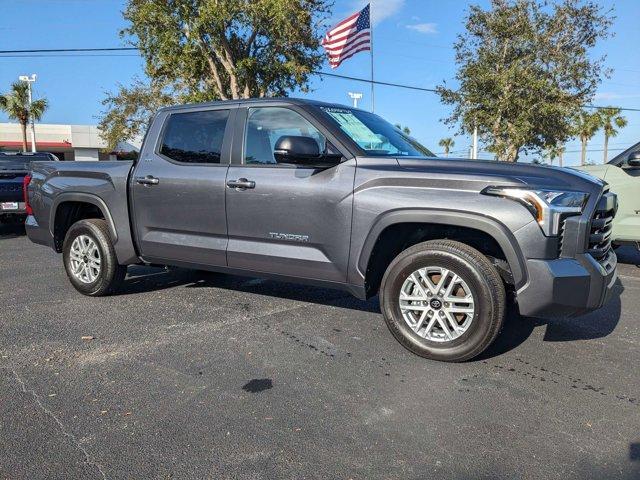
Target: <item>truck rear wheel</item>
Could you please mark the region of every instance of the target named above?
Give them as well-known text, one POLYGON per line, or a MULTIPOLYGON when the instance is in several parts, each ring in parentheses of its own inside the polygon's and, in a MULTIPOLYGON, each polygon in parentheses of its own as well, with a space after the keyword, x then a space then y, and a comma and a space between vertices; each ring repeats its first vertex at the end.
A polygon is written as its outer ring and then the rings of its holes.
POLYGON ((103 296, 115 292, 121 284, 126 274, 126 267, 118 264, 110 234, 106 222, 101 219, 89 219, 76 222, 70 228, 65 237, 63 245, 63 260, 66 272, 72 285, 81 293, 90 296, 103 296))
POLYGON ((389 265, 382 280, 380 292, 381 309, 388 327, 397 340, 406 348, 416 354, 431 359, 454 362, 469 360, 484 351, 494 340, 502 327, 505 311, 505 290, 499 273, 483 254, 463 243, 446 240, 434 240, 418 244, 400 253, 389 265))

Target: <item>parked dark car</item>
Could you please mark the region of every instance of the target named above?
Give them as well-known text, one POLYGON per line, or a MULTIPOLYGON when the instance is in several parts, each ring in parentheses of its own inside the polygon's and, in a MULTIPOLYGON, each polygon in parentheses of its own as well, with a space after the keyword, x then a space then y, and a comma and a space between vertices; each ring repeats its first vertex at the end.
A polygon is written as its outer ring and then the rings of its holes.
POLYGON ((599 308, 607 301, 616 279, 616 258, 607 233, 618 203, 604 182, 576 171, 534 165, 438 158, 414 139, 372 113, 340 105, 290 99, 263 99, 171 107, 159 111, 152 122, 136 162, 33 162, 33 176, 27 190, 33 213, 26 220, 28 238, 62 252, 64 267, 73 286, 84 295, 99 296, 115 291, 124 278, 128 264, 161 264, 255 276, 265 276, 347 290, 363 300, 379 294, 382 313, 391 332, 401 344, 416 354, 440 360, 459 361, 475 357, 493 343, 503 324, 507 292, 511 292, 523 316, 571 316, 599 308))
POLYGON ((28 212, 25 206, 24 195, 24 189, 25 178, 28 174, 30 161, 58 161, 57 157, 50 153, 27 153, 9 154, 0 152, 0 223, 20 222, 24 220, 28 212))

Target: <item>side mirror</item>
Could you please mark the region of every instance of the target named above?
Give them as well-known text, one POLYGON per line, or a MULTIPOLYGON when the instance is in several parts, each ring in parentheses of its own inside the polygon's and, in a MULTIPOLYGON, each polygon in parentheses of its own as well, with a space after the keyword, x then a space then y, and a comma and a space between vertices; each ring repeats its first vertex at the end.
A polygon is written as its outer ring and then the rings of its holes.
POLYGON ((341 159, 341 155, 337 155, 329 154, 330 155, 321 154, 318 144, 313 138, 302 136, 283 136, 279 138, 274 147, 274 157, 278 163, 298 164, 311 167, 328 168, 337 165, 341 159))
POLYGON ((627 159, 627 164, 629 167, 633 167, 635 168, 640 167, 640 151, 636 151, 629 154, 629 155, 627 159))

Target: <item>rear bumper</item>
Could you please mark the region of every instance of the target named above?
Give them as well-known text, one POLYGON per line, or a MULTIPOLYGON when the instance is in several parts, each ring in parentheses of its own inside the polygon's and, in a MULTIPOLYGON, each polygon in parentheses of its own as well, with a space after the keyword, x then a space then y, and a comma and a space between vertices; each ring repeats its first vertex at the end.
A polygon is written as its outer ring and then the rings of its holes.
POLYGON ((588 254, 581 254, 574 258, 562 258, 554 260, 527 260, 527 267, 529 275, 529 280, 517 293, 517 301, 521 315, 540 317, 569 317, 583 314, 601 307, 610 299, 613 288, 617 279, 617 259, 614 252, 610 251, 605 260, 600 263, 588 254))
POLYGON ((16 202, 12 200, 0 200, 0 215, 26 215, 25 202, 21 201, 16 202), (14 203, 14 202, 18 204, 17 209, 6 209, 2 208, 2 203, 14 203))
POLYGON ((33 215, 28 215, 25 222, 25 227, 26 233, 28 237, 32 242, 54 248, 54 243, 53 238, 48 229, 41 227, 37 222, 33 215))

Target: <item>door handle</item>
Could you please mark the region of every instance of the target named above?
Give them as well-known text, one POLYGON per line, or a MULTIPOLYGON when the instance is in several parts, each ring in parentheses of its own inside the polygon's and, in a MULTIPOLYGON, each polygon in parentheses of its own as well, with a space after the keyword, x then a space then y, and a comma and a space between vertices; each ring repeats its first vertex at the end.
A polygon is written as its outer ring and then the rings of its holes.
POLYGON ((135 179, 136 183, 147 186, 155 185, 159 184, 159 179, 150 175, 148 175, 144 177, 136 177, 135 179))
POLYGON ((255 188, 255 181, 251 181, 244 178, 239 178, 241 179, 227 181, 226 185, 230 188, 234 188, 240 190, 251 189, 255 188))

